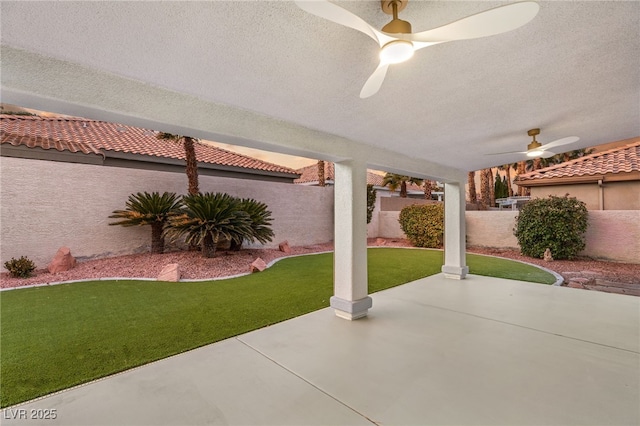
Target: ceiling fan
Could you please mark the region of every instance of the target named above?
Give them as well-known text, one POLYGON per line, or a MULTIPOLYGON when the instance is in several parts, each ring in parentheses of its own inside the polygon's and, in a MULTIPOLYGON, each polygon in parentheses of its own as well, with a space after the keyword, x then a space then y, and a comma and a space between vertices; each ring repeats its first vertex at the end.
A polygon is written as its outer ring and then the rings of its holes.
POLYGON ((393 16, 392 20, 379 31, 356 15, 326 0, 315 1, 297 0, 294 2, 302 9, 307 12, 342 25, 358 30, 374 39, 380 45, 380 64, 366 82, 360 93, 360 98, 367 98, 377 93, 383 82, 389 66, 405 61, 412 57, 416 50, 433 45, 450 41, 473 39, 504 33, 519 28, 533 19, 539 11, 539 5, 533 1, 524 1, 494 8, 467 17, 437 28, 413 34, 410 22, 398 19, 398 13, 406 7, 408 0, 381 0, 382 11, 393 16))
POLYGON ((557 154, 547 149, 552 148, 573 143, 579 140, 580 138, 576 136, 565 137, 548 143, 543 145, 536 140, 536 136, 540 134, 540 128, 536 128, 534 129, 528 130, 527 134, 533 138, 531 143, 527 144, 527 151, 516 151, 504 152, 489 154, 487 155, 500 155, 517 153, 520 154, 526 154, 527 157, 536 158, 542 157, 543 158, 548 158, 557 154))

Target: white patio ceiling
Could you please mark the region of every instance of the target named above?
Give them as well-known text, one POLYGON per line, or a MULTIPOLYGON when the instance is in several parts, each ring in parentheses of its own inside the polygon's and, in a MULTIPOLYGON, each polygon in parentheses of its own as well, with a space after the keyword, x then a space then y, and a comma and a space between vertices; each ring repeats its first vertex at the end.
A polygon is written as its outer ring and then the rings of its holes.
MULTIPOLYGON (((422 49, 409 62, 392 67, 379 93, 368 99, 359 99, 360 88, 377 65, 377 45, 366 35, 308 14, 289 1, 177 2, 2 2, 2 97, 5 102, 139 125, 225 142, 333 160, 362 155, 370 166, 409 171, 417 175, 459 179, 465 171, 522 160, 518 155, 490 156, 486 153, 526 149, 528 128, 541 127, 541 143, 573 135, 580 136, 580 141, 565 148, 575 149, 640 135, 640 2, 540 1, 541 9, 535 20, 514 32, 477 40, 453 42, 422 49)), ((399 17, 411 22, 415 31, 426 30, 507 2, 411 1, 399 17)), ((379 1, 335 2, 380 28, 390 19, 380 11, 379 1)))

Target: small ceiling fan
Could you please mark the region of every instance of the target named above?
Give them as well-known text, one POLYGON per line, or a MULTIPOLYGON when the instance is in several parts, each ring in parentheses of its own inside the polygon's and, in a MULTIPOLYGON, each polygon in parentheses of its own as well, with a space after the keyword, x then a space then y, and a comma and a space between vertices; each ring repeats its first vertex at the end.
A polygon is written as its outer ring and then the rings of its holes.
POLYGON ((416 50, 433 45, 450 41, 480 38, 512 31, 526 24, 536 16, 540 7, 535 1, 524 1, 494 8, 459 20, 437 28, 413 34, 410 22, 398 19, 398 13, 406 7, 408 0, 381 0, 382 11, 393 16, 392 20, 379 31, 356 15, 326 0, 315 1, 298 0, 294 2, 304 11, 345 26, 358 30, 374 39, 380 45, 380 64, 366 82, 360 93, 360 98, 366 98, 378 93, 390 65, 403 62, 411 58, 416 50))
POLYGON ((534 129, 528 130, 527 134, 533 138, 531 143, 527 144, 527 151, 515 151, 495 153, 486 155, 500 155, 517 153, 520 154, 526 154, 527 157, 536 158, 540 157, 545 158, 549 158, 557 154, 548 150, 548 149, 573 143, 579 140, 580 138, 576 136, 565 137, 548 143, 543 145, 536 140, 536 136, 540 134, 540 128, 536 128, 534 129))

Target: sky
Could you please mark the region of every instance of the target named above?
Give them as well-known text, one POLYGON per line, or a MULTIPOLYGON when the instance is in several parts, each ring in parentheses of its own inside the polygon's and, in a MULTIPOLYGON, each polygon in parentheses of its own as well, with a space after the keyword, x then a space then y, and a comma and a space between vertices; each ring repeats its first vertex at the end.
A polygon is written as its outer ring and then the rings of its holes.
POLYGON ((201 141, 226 150, 253 157, 260 160, 295 169, 297 169, 317 163, 317 160, 303 157, 298 157, 284 154, 276 153, 238 146, 216 142, 206 141, 201 141))

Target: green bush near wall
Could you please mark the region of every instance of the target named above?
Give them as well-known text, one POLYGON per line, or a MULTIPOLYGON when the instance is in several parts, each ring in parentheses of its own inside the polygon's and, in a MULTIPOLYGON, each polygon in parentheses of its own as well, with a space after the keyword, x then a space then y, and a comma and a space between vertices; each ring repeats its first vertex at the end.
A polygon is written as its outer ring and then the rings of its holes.
POLYGON ((442 203, 437 204, 419 205, 416 204, 404 207, 400 212, 399 221, 402 229, 411 243, 417 247, 436 248, 442 245, 444 229, 444 207, 442 203))
POLYGON ((523 255, 538 258, 542 258, 546 249, 550 249, 552 256, 556 259, 572 259, 586 247, 585 234, 588 224, 588 213, 585 203, 567 195, 563 197, 553 196, 532 200, 525 204, 516 218, 516 225, 514 229, 514 234, 517 238, 523 255))

